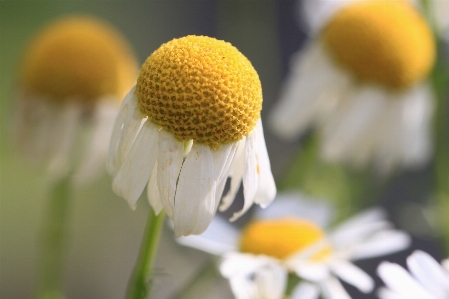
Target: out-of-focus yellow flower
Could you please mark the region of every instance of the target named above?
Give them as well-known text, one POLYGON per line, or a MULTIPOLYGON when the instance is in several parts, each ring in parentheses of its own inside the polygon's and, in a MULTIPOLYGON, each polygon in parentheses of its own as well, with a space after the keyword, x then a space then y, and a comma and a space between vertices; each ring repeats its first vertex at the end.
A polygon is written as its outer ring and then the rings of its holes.
POLYGON ((294 273, 303 280, 294 288, 291 299, 317 298, 321 295, 325 298, 350 298, 336 277, 341 279, 366 293, 373 291, 374 282, 367 274, 353 264, 353 260, 380 256, 404 249, 409 245, 410 239, 406 233, 393 229, 381 210, 374 209, 360 214, 347 220, 330 232, 324 231, 320 222, 330 222, 328 208, 315 202, 311 203, 294 194, 283 194, 266 210, 256 210, 254 219, 240 232, 225 221, 215 218, 204 234, 197 236, 190 236, 177 239, 181 244, 221 256, 220 271, 223 276, 229 279, 230 285, 236 298, 260 298, 283 299, 286 291, 288 273, 294 273))
POLYGON ((398 164, 406 166, 419 165, 427 161, 432 151, 430 129, 433 106, 433 96, 426 79, 433 66, 435 58, 435 43, 429 26, 412 4, 406 1, 346 0, 314 3, 317 13, 309 17, 315 36, 293 59, 291 73, 283 89, 280 100, 271 116, 271 127, 282 137, 289 139, 295 138, 310 126, 316 126, 321 137, 321 156, 330 161, 347 161, 359 166, 372 162, 385 171, 398 164))
POLYGON ((232 202, 243 179, 245 203, 242 211, 234 214, 232 221, 244 213, 254 202, 266 207, 274 198, 276 191, 264 139, 260 114, 262 102, 262 90, 258 75, 248 59, 229 43, 204 36, 188 36, 167 42, 149 56, 141 69, 136 85, 125 98, 116 122, 110 147, 109 170, 114 177, 113 188, 116 193, 126 199, 131 207, 135 208, 136 202, 147 184, 148 199, 157 215, 163 208, 173 222, 176 236, 202 233, 208 226, 218 207, 228 177, 232 178, 229 193, 223 198, 222 209, 226 209, 232 202))
POLYGON ((48 166, 51 174, 58 176, 74 173, 76 180, 85 181, 93 177, 101 170, 107 154, 108 144, 112 129, 113 122, 120 105, 120 101, 135 81, 137 74, 137 63, 127 43, 109 24, 91 17, 77 16, 70 16, 55 21, 42 30, 29 44, 22 61, 21 70, 18 82, 16 120, 15 129, 20 147, 34 159, 48 166))

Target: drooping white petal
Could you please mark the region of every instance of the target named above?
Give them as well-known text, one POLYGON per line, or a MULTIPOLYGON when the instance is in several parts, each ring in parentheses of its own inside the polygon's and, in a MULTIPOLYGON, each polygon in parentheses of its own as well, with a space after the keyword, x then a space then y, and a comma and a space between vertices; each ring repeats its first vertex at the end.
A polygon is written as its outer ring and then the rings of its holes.
POLYGON ((317 285, 315 284, 310 283, 302 281, 294 288, 291 295, 291 299, 318 299, 320 294, 320 291, 317 285))
POLYGON ((178 242, 186 246, 192 247, 216 255, 222 255, 228 252, 238 250, 238 246, 239 234, 238 230, 227 221, 217 216, 214 217, 209 226, 203 234, 199 235, 191 235, 177 239, 178 242))
POLYGON ((374 287, 374 282, 372 278, 362 270, 351 263, 345 260, 336 260, 331 261, 330 266, 331 270, 341 279, 346 282, 358 288, 361 292, 368 293, 372 291, 374 287))
POLYGON ((352 161, 360 164, 365 163, 371 154, 377 133, 376 128, 378 121, 384 110, 386 103, 384 91, 376 86, 363 86, 354 90, 353 94, 332 114, 324 124, 322 134, 321 154, 324 159, 331 161, 352 161), (357 161, 353 160, 357 156, 357 161))
MULTIPOLYGON (((224 163, 219 176, 218 181, 216 192, 216 211, 218 208, 219 203, 220 205, 220 200, 222 196, 227 180, 230 175, 231 171, 231 166, 235 159, 235 155, 239 146, 238 142, 227 145, 222 145, 219 150, 225 152, 224 155, 225 162, 224 163)), ((221 154, 217 155, 214 156, 220 158, 218 159, 223 159, 221 154)), ((220 164, 222 162, 217 162, 220 164)))
POLYGON ((403 105, 400 117, 401 125, 401 135, 399 139, 404 160, 403 163, 408 166, 420 166, 429 160, 432 150, 432 118, 434 110, 434 97, 431 88, 428 84, 422 84, 417 86, 404 95, 399 101, 403 105))
POLYGON ((244 160, 245 156, 244 154, 246 146, 246 137, 242 137, 244 138, 238 142, 238 146, 236 151, 235 156, 230 166, 229 171, 229 176, 231 176, 230 188, 226 195, 223 197, 222 202, 219 208, 220 211, 226 211, 233 202, 237 192, 241 184, 243 174, 244 164, 244 160))
POLYGON ((50 139, 46 141, 54 144, 51 154, 49 166, 49 171, 55 175, 58 176, 67 172, 71 166, 70 164, 73 162, 74 152, 73 150, 77 139, 81 121, 82 107, 78 104, 76 100, 68 100, 68 102, 62 106, 62 110, 59 114, 55 116, 55 127, 51 129, 50 139))
POLYGON ((300 262, 297 260, 293 263, 291 260, 288 264, 289 268, 293 270, 298 276, 308 281, 317 282, 325 280, 330 274, 328 264, 310 262, 306 260, 300 262))
POLYGON ((170 133, 162 129, 159 132, 159 136, 157 172, 157 182, 159 190, 160 199, 164 207, 164 209, 170 219, 174 219, 174 211, 176 187, 177 182, 183 161, 184 150, 184 146, 183 142, 178 140, 170 133))
POLYGON ((283 87, 279 101, 275 107, 269 119, 271 127, 277 134, 286 139, 293 139, 298 137, 300 133, 307 129, 307 127, 313 123, 322 111, 323 107, 331 107, 337 101, 341 95, 341 91, 346 89, 350 82, 348 76, 337 68, 330 58, 320 41, 314 39, 302 51, 297 53, 293 58, 291 63, 292 69, 286 83, 283 87))
POLYGON ((157 167, 158 161, 156 161, 152 171, 150 177, 149 181, 147 185, 147 198, 150 205, 153 209, 155 214, 157 215, 162 211, 163 207, 159 190, 157 183, 157 167))
POLYGON ((247 136, 244 152, 243 180, 244 194, 244 203, 243 208, 239 211, 234 213, 230 220, 230 221, 234 221, 242 215, 251 207, 255 200, 255 196, 256 196, 259 185, 259 178, 257 161, 256 154, 256 149, 257 145, 256 134, 254 130, 247 136))
POLYGON ((105 98, 98 105, 95 112, 94 121, 91 135, 86 145, 83 156, 80 161, 80 165, 75 174, 74 175, 74 179, 75 183, 80 184, 90 181, 104 168, 108 151, 112 130, 116 116, 117 116, 118 108, 113 101, 115 99, 105 98))
POLYGON ((123 159, 119 157, 121 155, 119 150, 119 146, 120 142, 123 142, 122 134, 134 134, 129 132, 129 123, 133 120, 133 116, 135 112, 137 105, 137 98, 134 94, 135 88, 134 86, 126 96, 122 102, 113 127, 110 144, 109 151, 107 168, 109 173, 112 175, 115 175, 119 166, 120 166, 119 161, 123 161, 123 159))
POLYGON ((222 145, 217 151, 212 151, 209 146, 194 143, 191 150, 185 160, 180 173, 175 199, 174 226, 176 237, 193 234, 201 234, 206 230, 214 215, 218 206, 216 195, 216 191, 219 180, 224 168, 229 167, 230 161, 229 161, 233 145, 222 145))
POLYGON ((260 205, 263 208, 267 207, 274 199, 276 195, 276 187, 274 179, 271 170, 271 166, 266 147, 261 119, 260 118, 255 128, 256 149, 257 170, 259 174, 258 190, 255 196, 255 203, 260 205))
POLYGON ((351 298, 342 285, 339 280, 332 276, 330 276, 327 280, 320 284, 322 290, 323 298, 328 299, 351 299, 351 298))
POLYGON ((433 259, 430 255, 422 251, 416 250, 412 255, 407 258, 407 264, 411 274, 417 279, 420 284, 424 286, 424 288, 436 298, 445 298, 449 296, 449 275, 438 262, 433 259))
POLYGON ((148 121, 149 122, 144 123, 136 138, 130 150, 113 181, 113 189, 115 193, 125 198, 128 202, 131 208, 135 209, 136 203, 149 179, 155 163, 157 155, 158 138, 159 132, 156 125, 148 121))
POLYGON ((377 233, 368 239, 357 244, 355 244, 351 250, 351 260, 363 259, 376 257, 393 253, 407 248, 411 243, 411 239, 409 235, 403 231, 395 230, 389 230, 381 231, 377 233))
POLYGON ((408 272, 399 265, 387 262, 383 262, 378 266, 377 272, 388 288, 394 292, 400 294, 403 298, 430 299, 434 299, 429 293, 414 280, 408 272))

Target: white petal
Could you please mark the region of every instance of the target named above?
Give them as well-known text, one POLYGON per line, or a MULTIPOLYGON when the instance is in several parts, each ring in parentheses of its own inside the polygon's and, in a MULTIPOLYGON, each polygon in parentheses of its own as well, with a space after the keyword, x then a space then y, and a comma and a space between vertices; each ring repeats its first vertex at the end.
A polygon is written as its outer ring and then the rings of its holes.
POLYGON ((258 270, 255 274, 255 282, 259 291, 260 298, 281 299, 283 298, 286 290, 287 282, 287 273, 286 269, 279 265, 274 263, 270 263, 265 265, 258 270))
POLYGON ((237 276, 235 277, 231 277, 229 280, 231 288, 232 291, 236 299, 251 299, 258 298, 258 292, 257 287, 252 280, 247 277, 243 276, 237 276))
POLYGON ((238 146, 236 151, 235 156, 230 166, 229 172, 229 176, 231 176, 230 188, 226 195, 223 197, 222 202, 219 208, 220 212, 221 211, 227 210, 231 204, 232 204, 241 184, 243 173, 245 157, 244 153, 246 146, 246 137, 242 137, 244 138, 238 142, 238 146))
POLYGON ((389 228, 391 224, 383 219, 385 218, 384 212, 380 209, 372 209, 359 214, 351 218, 340 225, 332 232, 331 237, 333 245, 338 248, 346 248, 360 243, 361 241, 383 229, 389 228))
POLYGON ((449 274, 449 259, 446 259, 442 261, 442 265, 444 269, 445 269, 448 274, 449 274))
POLYGON ((256 146, 257 168, 259 175, 258 189, 255 198, 255 203, 259 204, 263 208, 267 207, 274 199, 276 195, 276 187, 274 179, 271 170, 270 162, 267 151, 265 142, 263 129, 262 125, 262 121, 259 119, 255 129, 256 146))
POLYGON ((332 208, 328 202, 314 198, 309 198, 298 192, 285 192, 277 194, 275 202, 271 203, 269 209, 256 209, 252 216, 254 219, 268 219, 290 217, 294 217, 309 220, 321 227, 325 227, 330 223, 332 212, 332 208))
POLYGON ((351 260, 370 258, 386 255, 405 249, 410 246, 411 242, 410 236, 406 233, 401 231, 395 230, 387 230, 385 231, 381 231, 368 239, 360 243, 355 245, 351 250, 352 251, 351 256, 351 260))
POLYGON ((339 281, 334 277, 330 276, 326 281, 320 284, 321 286, 323 297, 326 299, 351 299, 351 298, 339 281))
POLYGON ((52 133, 48 142, 54 142, 54 146, 51 158, 50 157, 49 171, 56 176, 68 172, 71 166, 70 164, 74 162, 74 154, 77 154, 72 150, 74 149, 81 123, 82 108, 75 99, 73 101, 69 99, 67 103, 63 105, 62 110, 56 117, 56 122, 52 125, 56 126, 51 129, 52 133))
POLYGON ((185 237, 178 238, 177 241, 183 245, 199 249, 214 255, 222 255, 228 252, 238 250, 239 231, 228 222, 220 217, 215 216, 209 226, 203 234, 199 235, 192 235, 185 237))
MULTIPOLYGON (((216 209, 217 209, 225 187, 227 180, 230 175, 231 171, 231 166, 235 159, 235 155, 239 146, 238 142, 227 145, 222 145, 220 149, 220 150, 224 152, 225 157, 224 156, 225 161, 222 167, 221 172, 218 179, 218 183, 216 193, 216 209)), ((223 159, 220 154, 219 156, 221 158, 219 159, 223 159)))
POLYGON ((224 145, 213 152, 208 146, 194 143, 191 150, 185 160, 181 170, 175 198, 174 225, 175 233, 177 237, 193 234, 201 234, 206 230, 214 215, 218 206, 216 195, 217 184, 219 183, 219 179, 226 167, 229 167, 234 145, 224 145))
POLYGON ((130 150, 113 181, 113 189, 115 193, 125 198, 128 202, 131 208, 135 209, 137 201, 149 179, 155 163, 157 155, 158 136, 159 134, 157 126, 150 122, 146 122, 142 127, 137 136, 130 150))
POLYGON ((317 285, 303 281, 303 282, 298 283, 298 284, 293 290, 291 295, 291 299, 318 299, 320 294, 320 291, 317 285))
POLYGON ((399 265, 387 262, 383 262, 378 266, 377 272, 380 277, 384 282, 388 288, 395 292, 399 294, 404 298, 429 299, 433 299, 431 295, 418 284, 410 275, 406 270, 399 266, 399 265))
POLYGON ((382 115, 386 104, 385 95, 382 90, 376 87, 370 87, 364 86, 354 91, 354 93, 326 122, 323 128, 321 154, 324 159, 331 161, 343 161, 348 160, 360 164, 365 163, 369 157, 373 149, 373 145, 376 139, 377 128, 379 119, 382 115), (357 156, 357 160, 353 159, 357 156))
POLYGON ((87 144, 79 167, 74 175, 75 183, 80 184, 90 181, 98 175, 102 169, 104 169, 110 141, 112 130, 116 116, 117 116, 118 108, 116 104, 110 102, 115 99, 106 98, 101 101, 96 109, 92 133, 87 144))
POLYGON ((288 268, 295 272, 298 276, 306 280, 314 282, 325 280, 330 274, 328 265, 324 263, 312 262, 309 261, 305 258, 299 258, 294 256, 285 261, 288 268))
POLYGON ((374 282, 372 278, 362 270, 351 263, 347 261, 343 260, 333 260, 330 265, 333 272, 340 278, 344 281, 358 288, 361 292, 368 293, 372 291, 374 287, 374 282))
POLYGON ((445 272, 442 266, 436 261, 428 254, 422 251, 417 250, 412 255, 407 258, 407 264, 409 269, 411 273, 424 287, 428 291, 433 294, 434 298, 447 298, 449 295, 449 274, 445 272))
POLYGON ((380 288, 379 288, 377 293, 379 298, 382 299, 407 299, 402 297, 400 297, 402 296, 386 288, 382 287, 380 288))
POLYGON ((123 157, 119 157, 122 155, 119 150, 119 145, 123 140, 122 134, 136 134, 136 132, 132 133, 129 132, 129 123, 133 121, 133 116, 137 107, 137 97, 134 95, 135 87, 133 87, 122 102, 113 127, 110 144, 109 150, 108 163, 108 172, 112 175, 116 175, 117 169, 121 164, 119 163, 123 162, 123 157))
POLYGON ((235 212, 229 221, 234 221, 242 215, 251 207, 254 202, 257 192, 259 185, 258 186, 259 181, 258 168, 256 156, 256 149, 257 145, 256 141, 256 134, 254 130, 247 136, 244 152, 244 157, 243 182, 244 192, 244 205, 241 211, 235 212))
POLYGON ((329 57, 322 44, 318 40, 314 40, 307 45, 301 52, 296 53, 291 63, 292 69, 286 82, 282 89, 280 99, 269 118, 271 128, 279 135, 286 139, 291 139, 295 138, 316 120, 324 106, 332 106, 333 102, 337 101, 341 93, 340 90, 344 90, 349 83, 345 74, 338 69, 329 57))
POLYGON ((272 262, 272 259, 266 257, 260 256, 255 256, 255 255, 236 252, 230 252, 225 255, 219 267, 220 272, 225 278, 229 278, 236 275, 248 275, 255 272, 259 268, 265 264, 272 262))
POLYGON ((147 185, 147 198, 150 205, 153 209, 155 214, 157 215, 161 212, 163 208, 163 204, 162 204, 158 186, 157 183, 157 165, 158 161, 156 161, 151 174, 150 177, 149 181, 147 185))
POLYGON ((164 209, 170 219, 174 219, 174 211, 176 187, 177 182, 183 161, 184 150, 184 146, 183 142, 179 141, 170 133, 162 129, 159 132, 159 136, 157 172, 157 182, 159 190, 160 199, 164 207, 164 209))

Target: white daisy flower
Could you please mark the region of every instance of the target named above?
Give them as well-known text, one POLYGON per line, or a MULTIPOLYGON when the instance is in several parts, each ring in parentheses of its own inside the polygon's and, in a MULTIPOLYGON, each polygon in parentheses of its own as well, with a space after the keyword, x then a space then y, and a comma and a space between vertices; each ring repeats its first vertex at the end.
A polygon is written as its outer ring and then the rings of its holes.
POLYGON ((445 299, 449 298, 449 271, 448 266, 449 260, 442 261, 442 266, 428 254, 422 251, 418 250, 407 258, 407 263, 410 273, 397 264, 386 262, 382 262, 378 268, 377 272, 387 286, 379 290, 379 297, 382 299, 445 299))
POLYGON ((228 177, 232 177, 230 190, 223 200, 222 209, 226 209, 232 202, 242 180, 243 181, 245 202, 242 210, 234 214, 232 221, 245 213, 254 202, 264 207, 274 199, 276 191, 265 143, 260 115, 262 100, 262 92, 259 77, 248 59, 229 43, 204 36, 188 36, 167 42, 150 55, 142 67, 136 85, 125 98, 116 121, 110 147, 109 170, 114 177, 113 188, 116 193, 125 198, 133 210, 140 195, 148 182, 147 193, 149 202, 157 214, 163 209, 174 224, 176 237, 192 234, 199 234, 205 231, 216 212, 228 177))
POLYGON ((293 139, 312 126, 316 127, 321 137, 320 154, 327 161, 343 161, 362 166, 375 161, 381 170, 386 171, 395 165, 414 166, 426 162, 432 152, 430 130, 434 104, 432 92, 426 78, 433 65, 435 57, 435 44, 430 28, 411 3, 404 1, 345 0, 341 1, 307 1, 306 12, 309 12, 309 22, 314 36, 301 52, 296 53, 292 59, 290 75, 283 88, 280 99, 271 116, 270 125, 282 138, 293 139))
POLYGON ((77 16, 61 19, 51 24, 38 34, 29 46, 23 59, 18 86, 14 130, 14 135, 22 151, 36 161, 49 169, 50 175, 58 177, 73 173, 75 182, 85 182, 97 176, 104 167, 107 155, 109 139, 111 135, 113 123, 119 109, 121 99, 134 82, 137 75, 137 63, 127 44, 117 32, 107 24, 95 19, 77 16))
POLYGON ((325 206, 314 207, 296 195, 286 195, 278 198, 266 211, 261 212, 257 211, 254 219, 239 233, 236 228, 218 218, 214 219, 205 233, 199 236, 191 236, 178 239, 181 244, 199 249, 222 257, 220 268, 222 275, 229 279, 231 287, 236 298, 260 298, 279 299, 284 298, 288 273, 294 273, 302 280, 294 289, 291 298, 311 299, 318 298, 321 294, 326 298, 339 299, 350 298, 337 278, 341 279, 353 285, 363 292, 371 292, 374 286, 373 280, 363 271, 350 262, 354 260, 375 257, 398 251, 407 247, 410 241, 408 235, 400 231, 392 229, 381 210, 372 210, 349 219, 334 230, 327 234, 322 228, 329 220, 329 208, 325 206), (314 222, 315 217, 319 219, 318 223, 314 222), (271 208, 275 212, 270 215, 271 208))

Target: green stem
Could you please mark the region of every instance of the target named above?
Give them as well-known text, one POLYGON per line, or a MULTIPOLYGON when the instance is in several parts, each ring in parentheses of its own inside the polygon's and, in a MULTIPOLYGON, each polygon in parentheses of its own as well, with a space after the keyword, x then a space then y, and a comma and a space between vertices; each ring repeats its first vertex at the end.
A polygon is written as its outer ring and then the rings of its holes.
POLYGON ((162 211, 157 215, 150 209, 149 219, 148 219, 144 237, 141 246, 138 259, 135 266, 127 291, 127 299, 142 299, 147 298, 151 290, 152 269, 155 258, 164 221, 165 213, 162 211))
POLYGON ((38 289, 38 299, 56 299, 63 298, 61 287, 62 285, 65 235, 66 235, 70 193, 70 176, 63 178, 55 183, 49 197, 48 208, 43 229, 43 240, 41 256, 41 274, 38 289))
MULTIPOLYGON (((445 241, 446 252, 449 253, 449 220, 447 216, 449 212, 449 129, 449 119, 447 115, 448 111, 449 77, 449 70, 442 59, 442 55, 438 55, 440 59, 437 61, 436 66, 432 75, 432 80, 433 86, 437 100, 437 106, 435 118, 435 132, 436 138, 434 167, 435 173, 437 208, 439 227, 441 231, 444 243, 445 241)), ((443 47, 440 43, 440 49, 443 47)))

